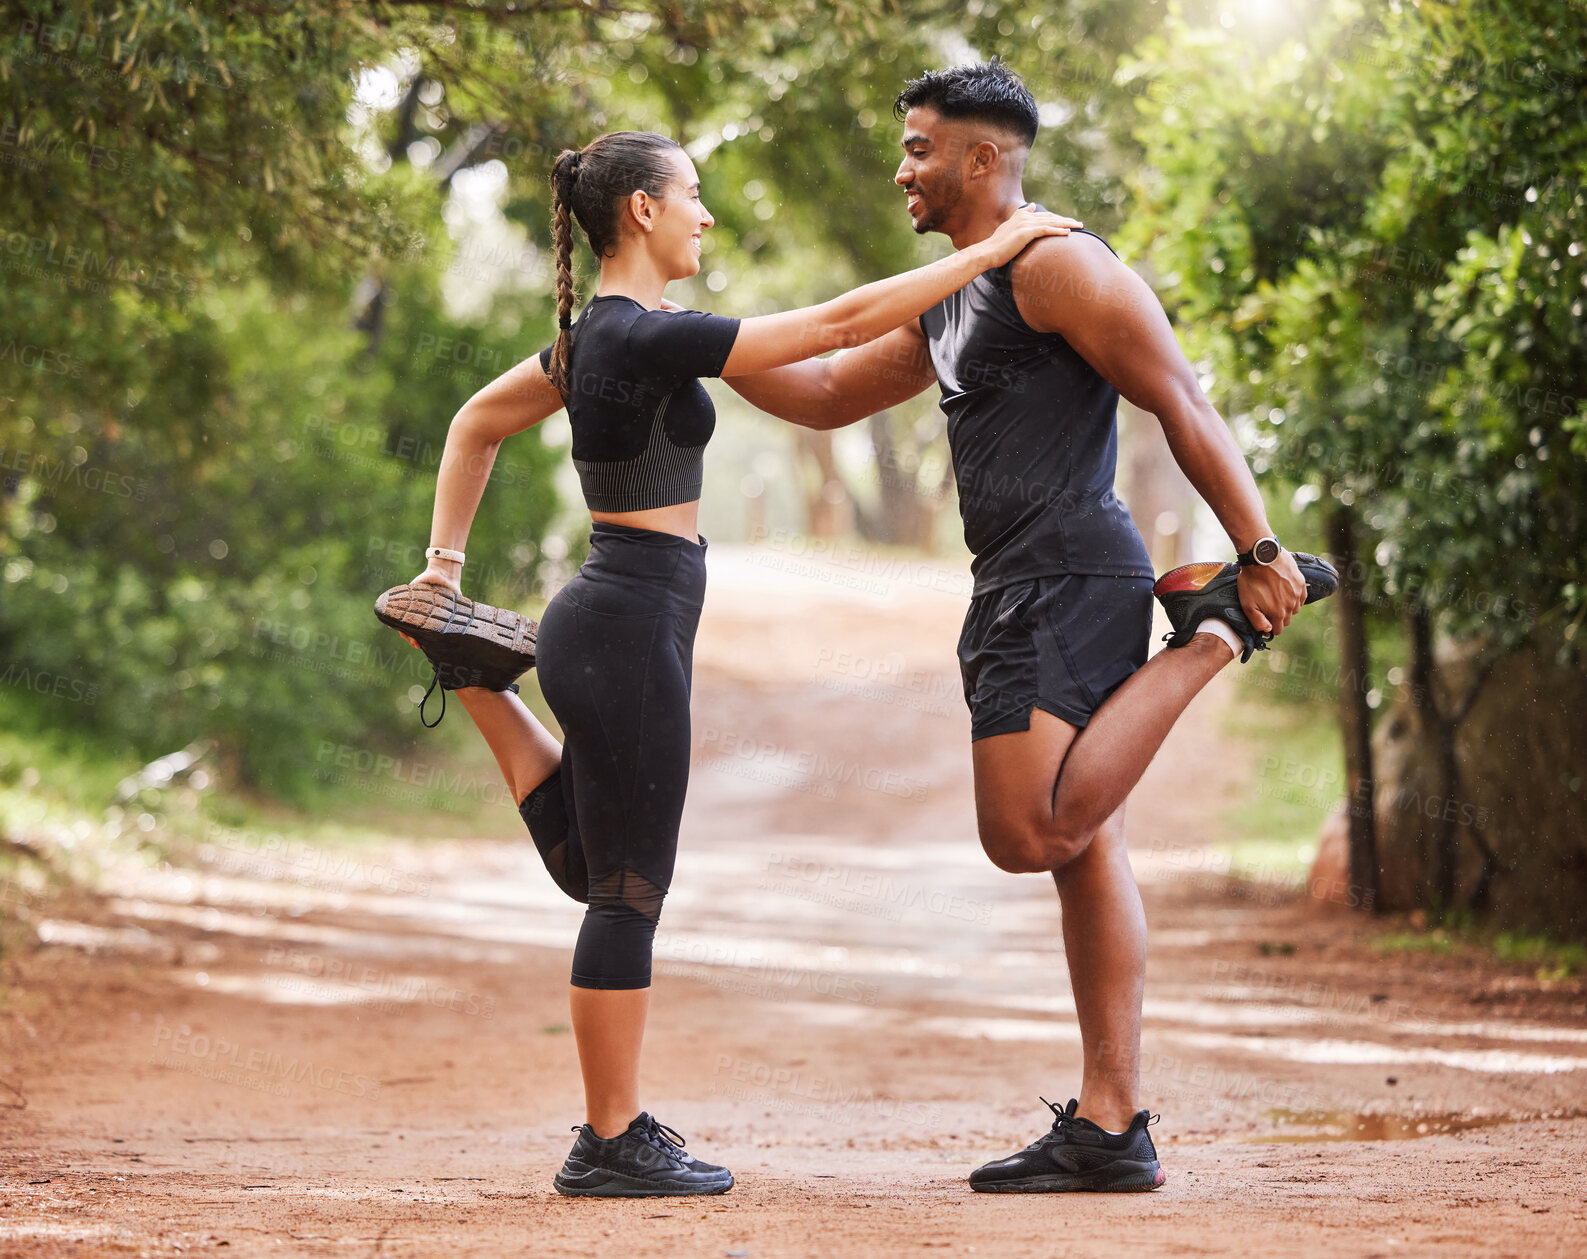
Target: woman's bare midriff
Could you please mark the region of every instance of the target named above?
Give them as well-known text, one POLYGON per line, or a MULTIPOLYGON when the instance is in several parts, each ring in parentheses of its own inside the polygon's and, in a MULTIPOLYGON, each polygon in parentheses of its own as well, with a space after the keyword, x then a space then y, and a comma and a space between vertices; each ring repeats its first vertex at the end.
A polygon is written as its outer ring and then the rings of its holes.
POLYGON ((697 543, 699 539, 697 528, 699 499, 687 502, 641 511, 615 512, 590 512, 592 520, 669 533, 697 543))

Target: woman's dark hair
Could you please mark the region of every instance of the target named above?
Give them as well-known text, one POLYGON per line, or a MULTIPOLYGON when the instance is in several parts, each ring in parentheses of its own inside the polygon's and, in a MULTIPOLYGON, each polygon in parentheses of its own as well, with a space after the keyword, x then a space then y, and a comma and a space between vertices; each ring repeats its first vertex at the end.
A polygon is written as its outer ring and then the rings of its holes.
POLYGON ((1038 113, 1035 101, 1019 76, 995 56, 990 62, 957 66, 941 71, 929 71, 908 82, 895 100, 894 114, 901 122, 909 110, 918 106, 929 106, 946 119, 972 118, 1000 125, 1020 136, 1027 146, 1034 140, 1038 129, 1038 113))
POLYGON ((556 290, 559 330, 550 358, 549 378, 565 399, 568 393, 568 369, 571 346, 570 319, 576 299, 572 262, 574 239, 572 221, 576 218, 598 259, 610 256, 617 244, 622 205, 635 190, 660 198, 673 174, 671 154, 682 149, 670 138, 651 132, 621 131, 603 134, 580 150, 564 150, 556 159, 550 176, 553 193, 553 237, 557 263, 556 290))

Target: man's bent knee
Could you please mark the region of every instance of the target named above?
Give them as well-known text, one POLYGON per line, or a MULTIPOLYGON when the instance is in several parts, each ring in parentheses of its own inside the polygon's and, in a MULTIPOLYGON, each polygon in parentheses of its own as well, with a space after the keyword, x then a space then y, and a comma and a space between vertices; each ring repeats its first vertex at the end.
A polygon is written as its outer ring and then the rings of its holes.
POLYGON ((1056 821, 1046 825, 1001 823, 981 826, 981 837, 984 849, 997 867, 1009 873, 1047 873, 1057 871, 1083 853, 1091 840, 1091 834, 1077 835, 1069 833, 1056 821))

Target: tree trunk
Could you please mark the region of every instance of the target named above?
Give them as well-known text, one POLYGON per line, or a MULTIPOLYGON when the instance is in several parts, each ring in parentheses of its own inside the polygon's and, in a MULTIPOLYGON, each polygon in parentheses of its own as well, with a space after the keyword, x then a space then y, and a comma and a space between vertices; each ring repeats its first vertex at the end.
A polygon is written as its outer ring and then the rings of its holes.
POLYGON ((797 450, 813 463, 816 474, 814 491, 809 490, 807 479, 801 478, 806 486, 804 495, 808 532, 812 537, 835 538, 842 536, 849 526, 851 500, 837 470, 830 431, 796 428, 797 450))
MULTIPOLYGON (((1413 699, 1424 740, 1433 757, 1436 795, 1441 804, 1458 799, 1460 774, 1455 745, 1455 724, 1444 714, 1437 697, 1438 672, 1435 658, 1431 612, 1420 605, 1410 615, 1410 679, 1413 699)), ((1432 869, 1426 873, 1431 890, 1431 908, 1441 917, 1454 908, 1460 842, 1453 810, 1440 806, 1434 820, 1433 839, 1429 853, 1432 869)))
POLYGON ((893 429, 891 412, 884 410, 868 418, 868 428, 874 452, 878 491, 878 512, 874 518, 861 510, 857 498, 854 503, 857 522, 867 540, 897 546, 924 547, 928 539, 932 514, 919 489, 918 468, 923 446, 916 441, 911 448, 912 466, 904 466, 911 461, 901 454, 893 429))
POLYGON ((1348 835, 1348 882, 1359 896, 1360 907, 1374 913, 1379 900, 1380 880, 1374 805, 1375 779, 1372 747, 1372 713, 1368 703, 1369 655, 1365 632, 1361 573, 1356 563, 1354 519, 1351 509, 1341 505, 1327 519, 1328 544, 1340 576, 1338 603, 1340 627, 1340 661, 1343 680, 1339 691, 1340 719, 1344 742, 1347 785, 1348 835))
POLYGON ((388 148, 388 155, 393 162, 406 161, 408 147, 420 137, 415 122, 420 94, 426 81, 423 75, 415 75, 398 107, 396 133, 388 148))

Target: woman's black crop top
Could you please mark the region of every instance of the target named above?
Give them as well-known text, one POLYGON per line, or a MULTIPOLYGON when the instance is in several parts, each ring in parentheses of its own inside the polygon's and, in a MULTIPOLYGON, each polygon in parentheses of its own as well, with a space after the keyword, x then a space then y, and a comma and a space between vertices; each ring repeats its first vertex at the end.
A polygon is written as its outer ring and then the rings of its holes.
MULTIPOLYGON (((650 311, 628 296, 610 295, 591 298, 573 327, 567 405, 572 431, 572 454, 589 510, 608 512, 639 511, 691 501, 700 496, 703 479, 703 453, 715 425, 714 405, 698 378, 719 376, 736 338, 740 320, 696 311, 650 311)), ((541 366, 549 372, 551 348, 540 353, 541 366)))

